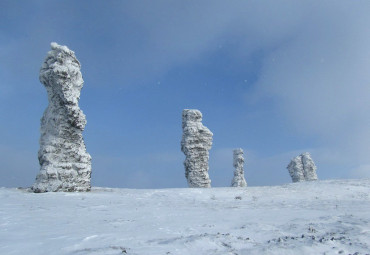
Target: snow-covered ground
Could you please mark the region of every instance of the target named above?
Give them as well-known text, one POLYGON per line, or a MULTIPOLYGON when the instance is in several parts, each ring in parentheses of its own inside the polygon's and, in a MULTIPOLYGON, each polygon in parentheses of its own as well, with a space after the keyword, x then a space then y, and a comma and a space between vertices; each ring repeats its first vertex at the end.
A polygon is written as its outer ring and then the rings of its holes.
POLYGON ((208 254, 353 254, 370 254, 370 180, 331 180, 266 187, 144 190, 97 188, 88 193, 50 193, 36 194, 18 189, 0 188, 0 254, 77 254, 100 254, 104 255, 115 254, 165 255, 208 254))

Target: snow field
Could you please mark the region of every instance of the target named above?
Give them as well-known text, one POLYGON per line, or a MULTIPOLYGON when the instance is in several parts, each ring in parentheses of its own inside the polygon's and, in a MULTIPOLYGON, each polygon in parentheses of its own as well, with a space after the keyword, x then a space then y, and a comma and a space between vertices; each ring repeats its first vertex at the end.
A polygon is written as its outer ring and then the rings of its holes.
POLYGON ((202 254, 332 254, 370 254, 370 180, 332 180, 328 181, 304 182, 280 186, 235 188, 136 190, 128 189, 93 188, 89 193, 49 193, 35 194, 19 189, 0 188, 0 254, 141 254, 169 254, 173 255, 202 254))

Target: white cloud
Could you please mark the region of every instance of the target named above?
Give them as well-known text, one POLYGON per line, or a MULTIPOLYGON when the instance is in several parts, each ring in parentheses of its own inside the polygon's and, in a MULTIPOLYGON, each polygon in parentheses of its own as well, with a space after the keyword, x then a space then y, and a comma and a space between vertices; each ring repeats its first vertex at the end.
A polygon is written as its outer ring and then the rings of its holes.
MULTIPOLYGON (((268 6, 264 3, 252 1, 238 1, 225 3, 224 1, 188 1, 184 2, 162 1, 157 1, 139 5, 124 4, 122 8, 136 26, 145 40, 142 43, 141 47, 135 47, 133 52, 130 48, 122 49, 129 65, 124 65, 124 73, 129 76, 142 76, 140 70, 145 70, 146 77, 162 75, 179 65, 198 61, 215 51, 222 45, 234 45, 231 54, 236 58, 245 57, 257 50, 267 47, 274 47, 278 44, 284 42, 290 34, 298 29, 306 10, 306 4, 291 3, 283 6, 279 3, 273 3, 268 6)), ((122 37, 122 42, 129 40, 131 38, 122 37)))
MULTIPOLYGON (((312 136, 319 141, 318 146, 315 150, 320 152, 319 155, 336 155, 335 159, 330 159, 323 157, 323 164, 329 167, 328 163, 332 162, 336 167, 340 161, 347 167, 354 164, 366 164, 370 162, 366 155, 370 147, 370 118, 366 117, 370 111, 370 29, 369 4, 359 5, 342 2, 338 5, 316 4, 310 7, 311 15, 305 17, 298 30, 290 40, 267 53, 263 62, 260 78, 256 84, 256 92, 254 96, 262 100, 274 100, 276 111, 282 118, 288 130, 293 133, 312 136)), ((340 169, 329 169, 333 174, 340 169)))

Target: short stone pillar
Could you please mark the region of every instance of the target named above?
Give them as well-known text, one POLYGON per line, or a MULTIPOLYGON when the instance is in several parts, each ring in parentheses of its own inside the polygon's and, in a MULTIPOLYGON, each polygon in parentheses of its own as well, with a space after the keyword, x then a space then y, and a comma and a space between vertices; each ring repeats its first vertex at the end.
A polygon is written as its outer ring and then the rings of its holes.
POLYGON ((318 179, 316 172, 317 168, 310 155, 310 153, 306 152, 292 159, 287 168, 291 177, 293 182, 309 181, 313 181, 318 179))
POLYGON ((239 149, 234 149, 233 152, 233 165, 235 169, 234 171, 234 175, 231 186, 234 187, 246 187, 247 185, 244 175, 244 162, 243 151, 240 147, 239 149))

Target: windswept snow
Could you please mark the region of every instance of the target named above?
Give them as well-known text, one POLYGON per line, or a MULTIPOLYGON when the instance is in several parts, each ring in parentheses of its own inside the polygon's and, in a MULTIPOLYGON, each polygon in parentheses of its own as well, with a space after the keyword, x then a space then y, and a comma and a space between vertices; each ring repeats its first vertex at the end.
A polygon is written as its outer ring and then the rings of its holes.
POLYGON ((89 193, 48 193, 36 194, 17 189, 0 188, 0 254, 67 254, 86 255, 99 254, 103 255, 116 254, 164 255, 209 254, 346 254, 370 254, 370 180, 332 180, 324 181, 295 183, 281 186, 236 188, 146 190, 95 188, 89 193))

